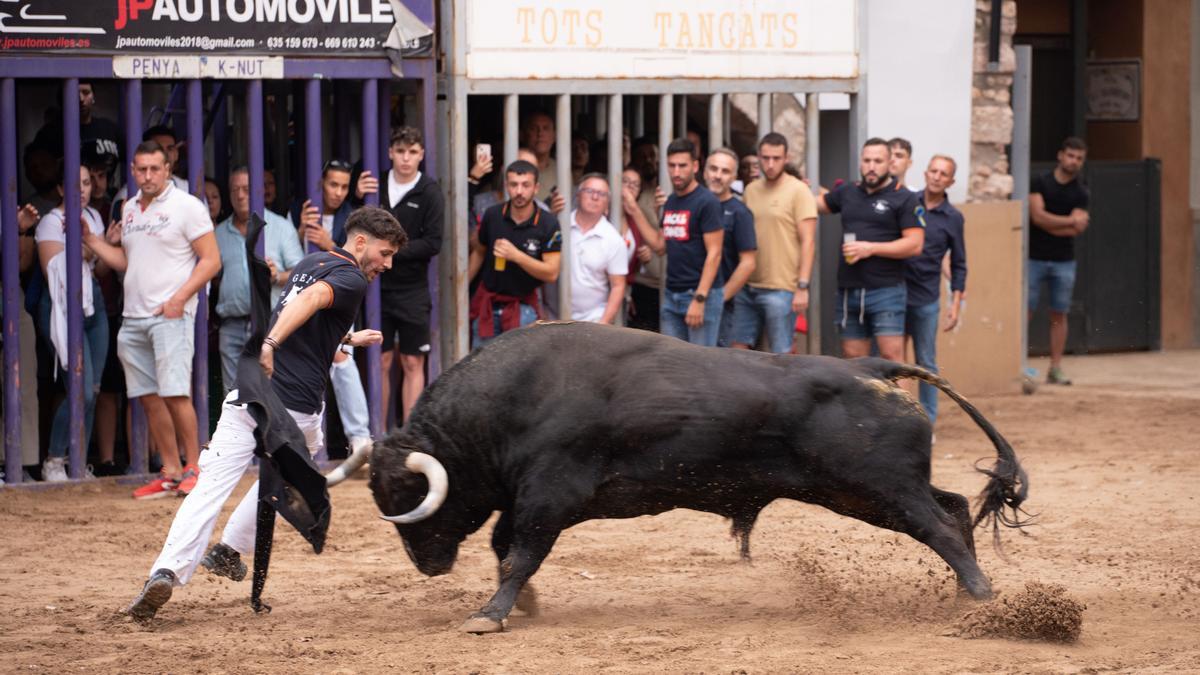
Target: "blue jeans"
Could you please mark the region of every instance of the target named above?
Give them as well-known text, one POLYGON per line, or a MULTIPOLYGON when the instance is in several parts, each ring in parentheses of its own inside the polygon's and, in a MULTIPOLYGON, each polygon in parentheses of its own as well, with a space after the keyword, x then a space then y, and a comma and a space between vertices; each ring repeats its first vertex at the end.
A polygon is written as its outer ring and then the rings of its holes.
POLYGON ((225 396, 236 387, 237 366, 242 352, 249 337, 250 327, 249 318, 231 318, 222 320, 219 329, 219 349, 221 361, 222 382, 225 396))
POLYGON ((332 363, 330 370, 330 379, 336 398, 345 436, 350 442, 357 438, 371 439, 368 405, 360 375, 354 359, 350 358, 340 363, 332 363))
MULTIPOLYGON (((103 297, 99 283, 94 278, 92 283, 94 312, 90 317, 83 317, 83 389, 84 427, 83 452, 86 457, 94 421, 95 404, 107 355, 109 334, 107 316, 103 297)), ((48 447, 49 456, 58 458, 68 456, 70 437, 69 419, 70 415, 70 397, 63 399, 55 411, 48 447)), ((50 333, 49 329, 51 307, 50 296, 48 292, 42 296, 39 308, 41 326, 48 341, 50 333)), ((57 353, 52 349, 58 370, 58 376, 66 386, 68 374, 58 361, 57 353)))
POLYGON ((791 353, 796 321, 796 313, 792 311, 793 292, 786 290, 754 288, 746 285, 734 299, 735 313, 733 342, 754 347, 758 340, 760 332, 760 325, 765 328, 770 352, 775 353, 791 353))
MULTIPOLYGON (((479 348, 489 343, 501 335, 503 332, 501 325, 501 317, 502 309, 498 307, 493 310, 493 319, 494 333, 493 337, 484 339, 479 336, 478 323, 480 319, 476 319, 472 321, 472 342, 473 348, 479 348)), ((522 303, 520 306, 520 326, 525 326, 534 323, 537 319, 537 313, 534 307, 522 303)))
MULTIPOLYGON (((938 330, 940 306, 938 300, 928 304, 917 306, 908 306, 906 313, 906 332, 912 339, 914 355, 917 365, 933 373, 938 373, 936 358, 936 346, 938 330)), ((936 422, 938 403, 938 391, 936 387, 924 382, 919 383, 919 399, 932 423, 936 422)))
POLYGON ((723 312, 724 288, 712 288, 706 298, 702 325, 697 328, 690 328, 684 320, 695 293, 694 289, 682 292, 664 290, 663 303, 660 309, 660 330, 662 334, 685 340, 692 344, 704 346, 716 346, 723 312))
POLYGON ((1070 309, 1076 273, 1076 261, 1045 261, 1029 259, 1028 264, 1028 308, 1030 312, 1035 311, 1039 302, 1042 283, 1047 283, 1049 288, 1049 307, 1052 312, 1067 314, 1070 309))

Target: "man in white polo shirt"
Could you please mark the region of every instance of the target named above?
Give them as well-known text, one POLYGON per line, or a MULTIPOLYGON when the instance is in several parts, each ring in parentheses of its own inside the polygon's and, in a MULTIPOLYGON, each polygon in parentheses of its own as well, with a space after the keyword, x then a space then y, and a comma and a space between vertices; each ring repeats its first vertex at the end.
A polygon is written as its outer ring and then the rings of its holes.
POLYGON ((90 237, 87 244, 113 268, 125 272, 123 321, 118 337, 118 355, 124 367, 129 398, 140 398, 147 415, 150 432, 162 460, 162 475, 134 492, 134 498, 145 499, 189 492, 195 482, 199 452, 197 420, 190 398, 197 294, 221 269, 220 254, 207 208, 199 199, 172 185, 168 153, 155 141, 146 141, 137 147, 131 164, 139 192, 123 206, 119 243, 114 247, 98 237, 90 237), (187 466, 181 467, 176 436, 184 442, 187 466))
POLYGON ((571 277, 571 319, 611 324, 619 312, 624 295, 628 268, 628 254, 624 240, 604 214, 610 202, 610 192, 607 178, 601 173, 590 173, 581 178, 577 202, 579 207, 571 213, 571 263, 569 267, 571 277))

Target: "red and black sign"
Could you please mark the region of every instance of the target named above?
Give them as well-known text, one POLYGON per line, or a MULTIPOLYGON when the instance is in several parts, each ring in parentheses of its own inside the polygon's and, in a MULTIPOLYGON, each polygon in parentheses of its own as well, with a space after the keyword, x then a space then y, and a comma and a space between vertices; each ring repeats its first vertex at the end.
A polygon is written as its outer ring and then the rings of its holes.
POLYGON ((96 53, 235 53, 285 55, 357 56, 382 54, 385 46, 399 48, 403 56, 429 56, 432 52, 433 0, 230 0, 0 0, 0 54, 47 52, 96 53))

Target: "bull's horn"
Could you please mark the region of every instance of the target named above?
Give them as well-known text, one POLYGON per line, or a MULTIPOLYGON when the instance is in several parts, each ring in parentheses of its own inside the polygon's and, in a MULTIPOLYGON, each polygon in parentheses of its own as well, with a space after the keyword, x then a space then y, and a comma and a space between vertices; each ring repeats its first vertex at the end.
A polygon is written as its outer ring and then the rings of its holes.
POLYGON ((350 456, 337 467, 330 471, 326 476, 327 486, 333 486, 345 480, 360 468, 369 458, 373 442, 370 438, 355 438, 352 444, 352 451, 350 456))
POLYGON ((406 467, 412 472, 425 475, 429 485, 427 494, 423 501, 413 510, 405 514, 394 516, 380 516, 384 520, 399 524, 409 524, 423 520, 433 515, 445 500, 448 490, 448 476, 442 464, 434 457, 425 453, 417 452, 411 452, 406 459, 406 467))

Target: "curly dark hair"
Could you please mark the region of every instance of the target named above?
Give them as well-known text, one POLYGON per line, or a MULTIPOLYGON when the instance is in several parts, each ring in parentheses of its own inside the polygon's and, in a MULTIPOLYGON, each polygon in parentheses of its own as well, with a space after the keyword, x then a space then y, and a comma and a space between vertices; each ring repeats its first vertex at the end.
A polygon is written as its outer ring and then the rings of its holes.
POLYGON ((408 237, 396 218, 388 211, 379 207, 365 206, 352 212, 345 225, 345 229, 348 235, 358 231, 371 237, 387 241, 395 245, 398 250, 402 248, 408 243, 408 237))

